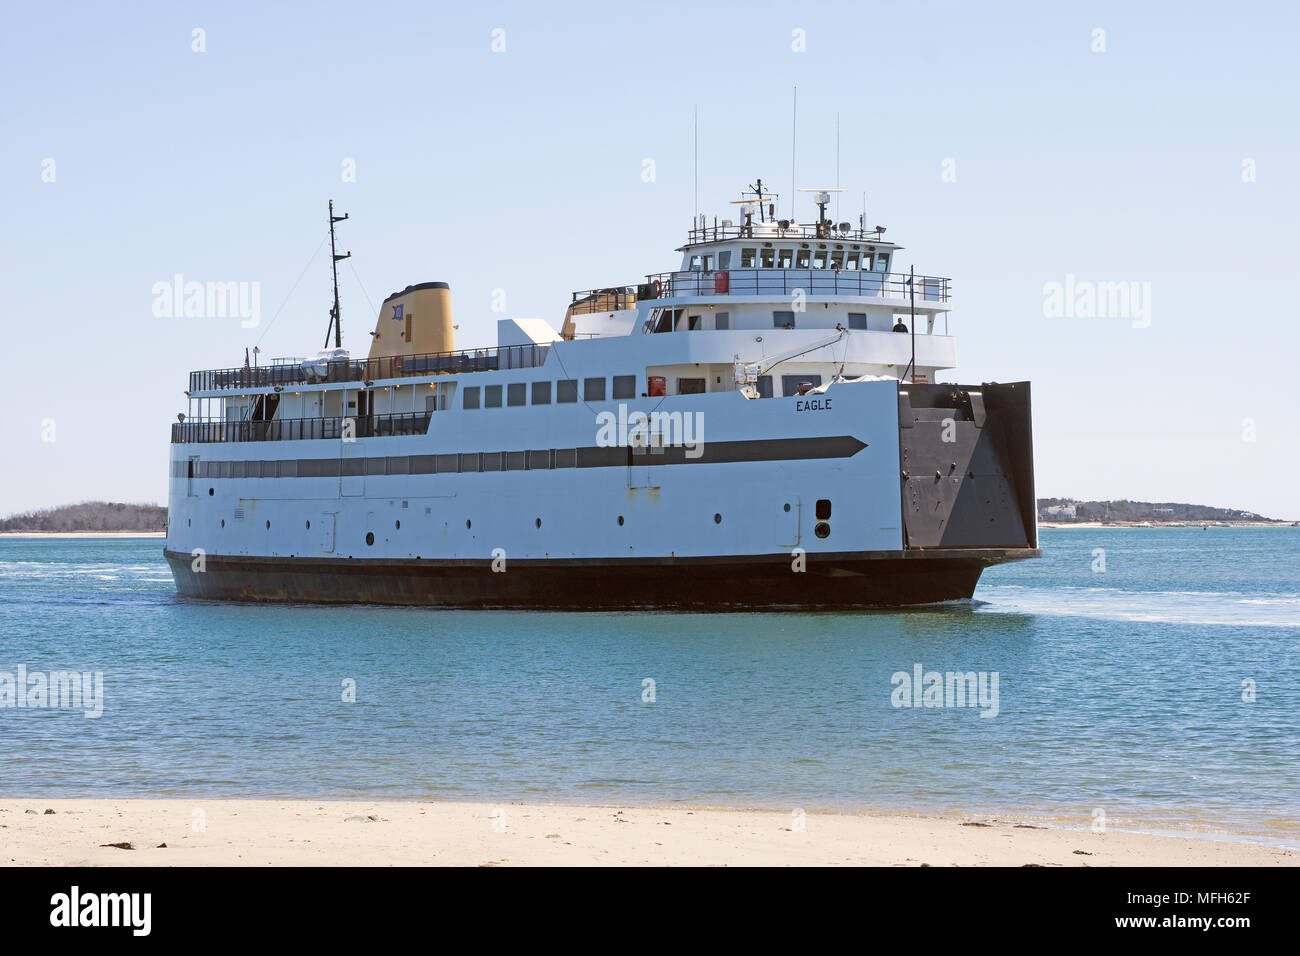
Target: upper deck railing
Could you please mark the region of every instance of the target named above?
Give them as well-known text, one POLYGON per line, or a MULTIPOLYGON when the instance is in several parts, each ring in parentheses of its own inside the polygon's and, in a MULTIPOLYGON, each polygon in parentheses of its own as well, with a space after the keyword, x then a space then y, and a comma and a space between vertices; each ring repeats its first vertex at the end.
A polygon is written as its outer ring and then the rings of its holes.
POLYGON ((647 282, 634 286, 612 287, 573 293, 572 314, 583 314, 632 308, 640 301, 674 297, 742 295, 789 296, 800 290, 807 295, 837 295, 908 298, 915 284, 915 296, 918 302, 947 302, 950 294, 949 278, 862 270, 798 269, 738 269, 712 272, 679 271, 647 275, 647 282))
POLYGON ((339 359, 313 367, 292 364, 196 371, 189 373, 189 393, 195 392, 326 383, 367 382, 383 379, 444 374, 457 374, 542 366, 550 346, 543 344, 523 345, 359 360, 339 359))
POLYGON ((803 239, 829 241, 872 242, 883 243, 883 231, 854 229, 842 231, 832 223, 826 222, 822 224, 790 222, 786 228, 780 228, 779 221, 769 221, 748 226, 741 224, 724 225, 716 221, 711 225, 699 225, 689 230, 687 245, 691 245, 733 239, 771 240, 776 239, 803 239))

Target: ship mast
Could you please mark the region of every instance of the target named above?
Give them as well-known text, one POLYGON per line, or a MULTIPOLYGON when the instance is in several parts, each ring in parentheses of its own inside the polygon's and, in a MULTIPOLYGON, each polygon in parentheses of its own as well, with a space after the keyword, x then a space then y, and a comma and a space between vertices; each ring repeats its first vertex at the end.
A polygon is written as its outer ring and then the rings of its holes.
POLYGON ((338 216, 334 215, 333 203, 332 198, 329 202, 329 214, 333 283, 333 304, 330 315, 330 325, 327 330, 325 343, 328 347, 330 329, 334 331, 335 348, 341 348, 341 327, 340 304, 337 274, 337 262, 348 258, 352 255, 350 251, 343 255, 336 254, 335 237, 335 223, 349 219, 349 214, 338 216))

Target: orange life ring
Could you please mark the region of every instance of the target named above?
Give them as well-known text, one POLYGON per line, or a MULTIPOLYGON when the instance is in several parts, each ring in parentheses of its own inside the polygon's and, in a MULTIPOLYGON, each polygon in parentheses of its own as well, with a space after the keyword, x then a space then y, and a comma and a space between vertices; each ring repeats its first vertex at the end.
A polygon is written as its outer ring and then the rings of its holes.
POLYGON ((651 281, 654 288, 654 298, 659 298, 662 294, 662 283, 658 278, 651 281))

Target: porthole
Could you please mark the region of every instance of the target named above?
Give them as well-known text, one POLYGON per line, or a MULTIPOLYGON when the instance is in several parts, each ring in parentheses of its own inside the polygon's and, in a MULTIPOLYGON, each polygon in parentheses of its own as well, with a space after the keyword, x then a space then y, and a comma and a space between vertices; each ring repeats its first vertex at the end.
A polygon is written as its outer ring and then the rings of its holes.
POLYGON ((789 512, 791 510, 791 506, 788 502, 784 506, 784 510, 785 512, 789 512))
POLYGON ((466 524, 466 528, 469 529, 472 527, 472 521, 469 519, 467 519, 466 524))
POLYGON ((213 496, 214 494, 214 489, 210 487, 208 492, 209 496, 213 496))
POLYGON ((824 539, 828 537, 831 529, 829 523, 825 522, 820 522, 815 525, 814 532, 816 536, 821 539, 824 539))
POLYGON ((623 526, 625 522, 624 516, 618 515, 617 522, 619 526, 623 526))
POLYGON ((400 520, 396 520, 398 521, 395 521, 395 530, 400 530, 400 520))
POLYGON ((221 528, 224 528, 225 526, 225 522, 223 518, 221 521, 221 528))
POLYGON ((535 521, 536 528, 540 529, 542 524, 542 520, 539 516, 535 521))
POLYGON ((311 520, 307 520, 305 523, 305 527, 309 530, 311 526, 310 521, 311 520))
POLYGON ((187 519, 187 527, 191 527, 192 525, 192 519, 187 519))
POLYGON ((816 502, 815 511, 816 519, 820 521, 826 521, 831 517, 832 505, 830 499, 818 499, 816 502))
POLYGON ((268 531, 271 525, 271 524, 269 520, 267 520, 266 523, 266 528, 268 531))
POLYGON ((722 517, 720 513, 715 513, 714 520, 715 524, 720 524, 722 521, 722 517))
POLYGON ((368 546, 372 546, 374 543, 374 536, 373 532, 367 532, 365 539, 365 541, 368 546))

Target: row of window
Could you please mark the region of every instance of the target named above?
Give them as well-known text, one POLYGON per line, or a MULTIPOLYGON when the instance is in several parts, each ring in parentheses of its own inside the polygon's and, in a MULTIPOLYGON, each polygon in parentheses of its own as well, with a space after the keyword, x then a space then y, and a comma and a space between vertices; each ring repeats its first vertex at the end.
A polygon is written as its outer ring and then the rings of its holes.
MULTIPOLYGON (((796 312, 788 310, 775 310, 773 314, 773 328, 796 328, 796 312)), ((866 313, 854 312, 848 312, 848 329, 867 329, 867 318, 866 313)))
POLYGON ((629 448, 622 446, 549 449, 517 451, 374 457, 350 459, 306 459, 267 461, 184 461, 173 463, 179 477, 208 478, 358 477, 363 476, 466 473, 555 469, 560 468, 620 466, 628 464, 629 448))
MULTIPOLYGON (((550 405, 553 398, 556 403, 576 403, 579 399, 579 379, 555 381, 539 381, 524 383, 511 383, 507 385, 464 386, 462 392, 464 409, 497 408, 504 406, 550 405)), ((607 397, 605 377, 582 379, 582 400, 588 402, 605 401, 607 397)), ((617 375, 612 377, 612 398, 616 400, 636 397, 636 375, 617 375)))
MULTIPOLYGON (((820 248, 753 248, 741 248, 739 268, 818 269, 888 272, 889 254, 885 252, 874 253, 866 251, 820 248)), ((714 272, 714 255, 704 253, 692 255, 689 261, 689 270, 697 272, 714 272)), ((717 268, 725 272, 731 268, 732 252, 726 249, 717 255, 717 268)))

